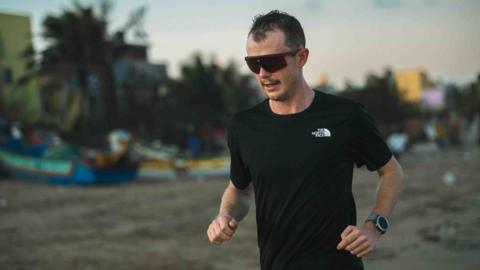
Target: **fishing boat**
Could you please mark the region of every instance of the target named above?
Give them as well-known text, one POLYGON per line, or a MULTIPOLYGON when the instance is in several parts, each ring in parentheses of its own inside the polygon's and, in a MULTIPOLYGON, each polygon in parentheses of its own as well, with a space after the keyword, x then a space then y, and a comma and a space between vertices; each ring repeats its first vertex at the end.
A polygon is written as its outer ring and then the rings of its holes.
POLYGON ((36 144, 30 144, 26 142, 25 137, 19 129, 14 126, 9 130, 3 133, 7 135, 0 142, 0 166, 11 176, 23 179, 38 180, 44 181, 55 184, 103 184, 130 181, 136 179, 138 170, 138 165, 129 161, 128 156, 128 142, 129 138, 125 132, 113 131, 109 139, 116 148, 108 150, 102 150, 83 147, 76 145, 60 142, 57 138, 56 143, 49 145, 43 142, 36 144))
POLYGON ((5 169, 11 176, 25 179, 45 181, 49 183, 66 185, 73 184, 102 184, 131 181, 136 178, 138 170, 138 166, 116 166, 97 168, 92 166, 79 159, 64 159, 32 156, 13 152, 8 150, 0 149, 0 161, 5 169))

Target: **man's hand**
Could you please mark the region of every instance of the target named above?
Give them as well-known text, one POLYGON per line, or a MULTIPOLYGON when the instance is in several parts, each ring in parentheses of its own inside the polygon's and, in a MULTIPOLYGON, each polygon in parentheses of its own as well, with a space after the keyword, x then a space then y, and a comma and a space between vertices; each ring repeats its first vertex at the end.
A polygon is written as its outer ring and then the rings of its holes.
POLYGON ((358 257, 362 257, 368 254, 374 250, 376 241, 380 237, 381 233, 378 229, 376 229, 372 222, 366 222, 363 226, 359 227, 351 225, 346 228, 341 235, 342 240, 337 246, 338 250, 344 249, 348 251, 353 255, 358 257))
POLYGON ((232 217, 228 215, 220 215, 210 223, 207 233, 209 240, 213 245, 219 245, 226 241, 231 239, 238 226, 238 222, 232 217))

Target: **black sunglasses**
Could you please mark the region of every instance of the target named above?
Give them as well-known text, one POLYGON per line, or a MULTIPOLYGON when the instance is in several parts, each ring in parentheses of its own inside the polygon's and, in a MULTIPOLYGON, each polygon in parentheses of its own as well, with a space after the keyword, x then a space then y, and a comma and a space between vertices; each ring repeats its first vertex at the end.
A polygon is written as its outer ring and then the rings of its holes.
POLYGON ((292 51, 283 53, 266 55, 260 56, 245 57, 245 60, 249 68, 253 73, 257 74, 260 72, 260 68, 262 68, 268 72, 271 73, 275 72, 287 66, 287 63, 284 57, 287 55, 291 55, 293 56, 297 54, 301 49, 302 48, 292 51))

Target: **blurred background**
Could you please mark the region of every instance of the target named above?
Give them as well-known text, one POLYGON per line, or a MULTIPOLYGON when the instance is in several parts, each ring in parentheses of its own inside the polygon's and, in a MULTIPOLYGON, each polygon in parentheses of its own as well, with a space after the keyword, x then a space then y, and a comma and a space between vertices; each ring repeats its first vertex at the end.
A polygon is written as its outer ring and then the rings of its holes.
MULTIPOLYGON (((317 90, 355 100, 363 104, 375 120, 383 136, 406 171, 406 186, 392 218, 392 230, 378 242, 378 250, 364 260, 367 269, 480 269, 480 183, 478 179, 480 159, 480 0, 369 0, 347 1, 314 0, 290 1, 173 1, 53 0, 48 2, 1 0, 0 5, 0 269, 259 269, 254 206, 233 240, 220 247, 209 246, 205 232, 210 220, 216 215, 222 193, 228 182, 229 160, 226 144, 226 126, 233 113, 262 101, 265 97, 244 62, 246 36, 254 15, 277 9, 293 14, 303 25, 311 55, 303 72, 309 84, 317 90)), ((354 191, 357 201, 359 224, 370 213, 378 177, 361 168, 355 170, 354 191)))

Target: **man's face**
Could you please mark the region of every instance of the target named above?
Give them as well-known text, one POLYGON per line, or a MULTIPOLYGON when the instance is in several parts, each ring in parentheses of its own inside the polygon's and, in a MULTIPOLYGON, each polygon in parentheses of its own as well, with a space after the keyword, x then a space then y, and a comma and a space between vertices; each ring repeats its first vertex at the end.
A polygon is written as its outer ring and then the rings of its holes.
MULTIPOLYGON (((301 67, 305 64, 299 58, 296 53, 295 55, 287 55, 283 56, 287 64, 284 68, 276 71, 270 72, 266 70, 262 67, 256 77, 256 78, 260 85, 262 90, 271 100, 280 101, 284 101, 289 99, 295 89, 295 85, 302 77, 301 67)), ((281 30, 266 31, 266 38, 257 43, 254 39, 252 35, 248 36, 246 48, 248 57, 254 57, 268 55, 285 53, 295 51, 291 48, 287 47, 285 34, 281 30)))

